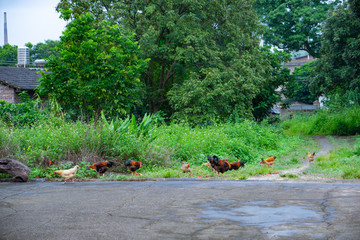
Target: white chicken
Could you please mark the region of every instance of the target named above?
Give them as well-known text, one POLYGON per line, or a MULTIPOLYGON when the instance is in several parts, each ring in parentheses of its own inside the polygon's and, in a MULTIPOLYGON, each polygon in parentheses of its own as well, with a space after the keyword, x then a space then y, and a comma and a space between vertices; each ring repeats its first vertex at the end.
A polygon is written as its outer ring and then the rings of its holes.
POLYGON ((65 184, 67 180, 72 180, 72 183, 76 174, 77 170, 79 167, 77 164, 76 166, 70 169, 66 170, 60 170, 54 171, 52 172, 56 175, 57 174, 61 175, 64 180, 65 180, 64 182, 65 184))

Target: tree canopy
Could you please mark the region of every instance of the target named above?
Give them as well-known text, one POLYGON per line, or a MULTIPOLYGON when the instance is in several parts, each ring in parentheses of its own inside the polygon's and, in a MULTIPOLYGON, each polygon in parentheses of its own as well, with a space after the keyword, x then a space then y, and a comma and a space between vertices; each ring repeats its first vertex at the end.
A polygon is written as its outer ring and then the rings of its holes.
POLYGON ((272 70, 270 61, 263 58, 262 52, 259 47, 261 26, 252 5, 253 1, 249 0, 215 1, 194 0, 180 1, 163 1, 159 0, 149 1, 136 0, 132 1, 116 1, 108 0, 102 1, 90 0, 86 2, 78 0, 61 0, 57 8, 65 19, 75 19, 84 11, 91 11, 98 22, 104 19, 123 27, 124 31, 135 34, 135 38, 141 46, 141 57, 150 59, 148 66, 141 79, 144 84, 146 95, 143 102, 148 112, 164 111, 173 116, 200 120, 213 116, 222 120, 233 114, 251 118, 254 107, 253 99, 260 93, 262 86, 268 84, 271 80, 267 77, 272 70))
POLYGON ((360 22, 359 1, 349 1, 332 13, 325 23, 322 36, 322 56, 318 63, 318 67, 316 70, 316 78, 314 78, 311 84, 312 89, 319 94, 335 93, 336 92, 343 94, 348 91, 357 90, 359 93, 360 85, 360 22))
POLYGON ((0 66, 15 66, 17 62, 17 46, 11 46, 10 44, 6 44, 1 47, 0 45, 0 66))
POLYGON ((304 50, 314 57, 320 57, 320 50, 321 46, 320 41, 321 31, 321 27, 327 18, 329 11, 333 10, 335 6, 339 3, 339 0, 328 1, 322 0, 256 0, 254 6, 260 16, 262 22, 266 27, 266 31, 264 35, 264 40, 268 43, 288 51, 295 51, 304 50))
POLYGON ((50 56, 49 61, 46 65, 48 72, 43 74, 38 89, 41 94, 50 95, 56 99, 65 109, 77 116, 81 115, 87 119, 93 117, 97 118, 103 109, 109 114, 122 113, 129 113, 139 99, 139 94, 138 87, 140 84, 139 76, 146 67, 146 61, 138 58, 139 50, 139 46, 133 40, 131 36, 124 35, 122 29, 117 25, 111 25, 107 22, 103 21, 95 26, 93 14, 87 13, 82 15, 70 22, 60 39, 59 44, 55 47, 60 56, 50 56))

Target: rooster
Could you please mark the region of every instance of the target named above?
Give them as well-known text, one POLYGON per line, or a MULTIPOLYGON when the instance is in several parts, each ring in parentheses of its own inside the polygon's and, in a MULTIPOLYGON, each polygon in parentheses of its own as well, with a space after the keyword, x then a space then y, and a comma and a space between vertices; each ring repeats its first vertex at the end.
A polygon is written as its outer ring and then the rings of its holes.
POLYGON ((64 183, 66 183, 66 181, 71 179, 73 183, 73 180, 76 174, 77 170, 79 167, 77 164, 76 166, 70 169, 66 170, 60 170, 54 171, 52 172, 56 175, 57 174, 61 175, 64 180, 65 180, 64 183))
POLYGON ((232 168, 228 170, 236 170, 240 168, 240 167, 244 167, 245 163, 244 161, 239 161, 231 163, 230 162, 231 167, 232 168))
POLYGON ((112 161, 101 161, 96 163, 95 163, 90 166, 87 167, 88 170, 93 169, 95 169, 99 174, 103 174, 103 177, 105 173, 108 169, 108 168, 112 167, 115 163, 112 161))
POLYGON ((183 173, 185 173, 190 172, 190 176, 191 175, 190 164, 191 163, 187 163, 181 162, 181 166, 182 164, 181 169, 183 173))
POLYGON ((227 160, 221 160, 216 156, 215 155, 212 157, 207 156, 208 160, 213 168, 219 173, 217 174, 222 173, 223 176, 223 173, 231 169, 232 166, 231 165, 227 160))
POLYGON ((132 159, 128 159, 125 161, 125 165, 129 171, 130 170, 132 173, 132 175, 134 175, 134 171, 135 172, 140 168, 142 168, 142 162, 136 161, 130 160, 132 159))
POLYGON ((265 159, 261 158, 260 164, 262 165, 266 165, 268 167, 271 165, 273 165, 276 158, 276 156, 273 156, 265 159))
POLYGON ((308 152, 307 151, 308 157, 309 162, 313 162, 314 160, 315 152, 311 154, 312 153, 308 152))

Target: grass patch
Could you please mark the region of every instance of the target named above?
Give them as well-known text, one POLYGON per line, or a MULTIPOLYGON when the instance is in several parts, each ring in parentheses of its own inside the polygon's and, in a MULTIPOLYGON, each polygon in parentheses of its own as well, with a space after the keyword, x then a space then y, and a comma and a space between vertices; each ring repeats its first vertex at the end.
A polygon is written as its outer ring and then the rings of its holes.
POLYGON ((292 119, 288 119, 284 121, 281 125, 287 134, 296 135, 353 135, 360 134, 360 106, 355 106, 350 108, 344 108, 340 110, 336 111, 332 111, 324 109, 312 114, 294 114, 292 119))
POLYGON ((328 155, 318 157, 312 165, 309 171, 311 173, 320 174, 327 177, 339 178, 348 179, 360 179, 360 155, 358 155, 358 150, 360 146, 360 138, 358 137, 354 142, 350 143, 343 139, 335 138, 331 138, 332 144, 337 147, 331 151, 328 155))

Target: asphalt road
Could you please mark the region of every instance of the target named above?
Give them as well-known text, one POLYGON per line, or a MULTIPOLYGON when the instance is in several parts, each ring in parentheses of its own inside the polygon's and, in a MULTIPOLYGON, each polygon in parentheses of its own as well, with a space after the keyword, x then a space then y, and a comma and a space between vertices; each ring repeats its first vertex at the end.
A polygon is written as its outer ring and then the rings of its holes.
POLYGON ((351 240, 360 239, 360 183, 294 183, 255 181, 149 181, 145 182, 77 182, 73 184, 63 184, 55 182, 0 183, 0 239, 142 239, 338 239, 351 240))

